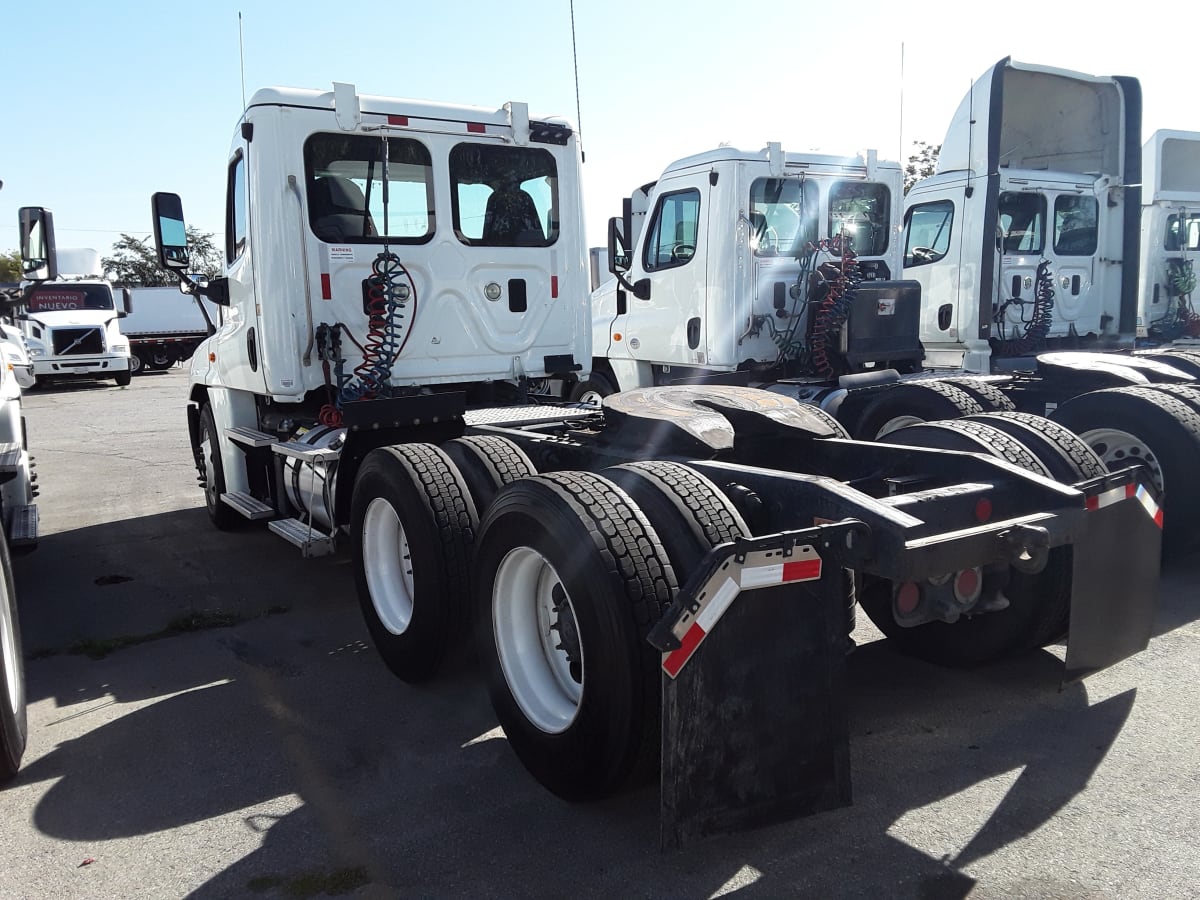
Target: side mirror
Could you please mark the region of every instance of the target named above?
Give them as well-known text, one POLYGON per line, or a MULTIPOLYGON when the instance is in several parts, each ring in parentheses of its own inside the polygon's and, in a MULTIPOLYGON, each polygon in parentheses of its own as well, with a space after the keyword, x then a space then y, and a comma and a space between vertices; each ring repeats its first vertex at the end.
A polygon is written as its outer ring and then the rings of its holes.
POLYGON ((19 230, 23 278, 32 281, 54 280, 58 274, 52 212, 40 207, 24 207, 19 210, 19 230))
POLYGON ((158 262, 163 268, 179 272, 185 271, 190 263, 187 245, 186 227, 182 211, 181 198, 176 194, 159 192, 152 195, 152 214, 155 240, 158 262))
POLYGON ((614 217, 609 219, 607 248, 608 260, 608 270, 614 275, 620 272, 625 272, 629 270, 630 264, 622 218, 614 217))
POLYGON ((651 296, 651 281, 647 278, 643 278, 633 284, 632 291, 635 297, 640 300, 649 300, 651 296))
POLYGON ((126 315, 130 315, 133 311, 132 298, 132 292, 130 288, 124 287, 122 291, 123 308, 126 315))

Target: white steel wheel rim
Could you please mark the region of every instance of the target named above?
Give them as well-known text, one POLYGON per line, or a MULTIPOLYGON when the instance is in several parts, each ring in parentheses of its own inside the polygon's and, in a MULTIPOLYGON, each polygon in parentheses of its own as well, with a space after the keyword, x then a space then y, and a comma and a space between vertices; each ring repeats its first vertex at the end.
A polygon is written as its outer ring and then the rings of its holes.
POLYGON ((552 734, 563 733, 578 716, 585 685, 583 652, 578 640, 578 680, 572 675, 570 658, 562 648, 561 632, 565 628, 572 628, 577 639, 579 632, 578 623, 560 579, 553 567, 538 551, 528 547, 518 547, 509 551, 499 566, 493 583, 492 610, 494 636, 500 665, 513 698, 527 719, 541 731, 552 734), (555 609, 555 587, 568 602, 559 610, 555 609))
POLYGON ((1106 468, 1111 471, 1134 465, 1144 468, 1150 475, 1160 494, 1164 492, 1165 484, 1161 466, 1156 455, 1141 439, 1123 430, 1110 428, 1098 428, 1081 434, 1082 438, 1102 460, 1106 468))
POLYGON ((4 663, 5 685, 5 695, 9 709, 14 715, 18 714, 23 704, 23 690, 19 672, 21 661, 18 657, 16 646, 15 624, 10 607, 11 599, 8 595, 7 588, 0 585, 0 590, 3 594, 0 598, 0 650, 4 663))
POLYGON ((380 621, 389 632, 395 635, 403 634, 410 625, 414 607, 414 580, 411 550, 404 527, 391 503, 382 497, 375 497, 368 505, 364 518, 362 538, 363 563, 368 589, 374 609, 380 621))
POLYGON ((605 395, 599 391, 593 389, 589 389, 581 394, 578 402, 598 407, 602 406, 602 402, 605 395))
POLYGON ((876 435, 876 439, 881 438, 893 432, 905 427, 919 424, 923 424, 926 420, 916 416, 910 415, 902 415, 890 419, 882 425, 876 435))

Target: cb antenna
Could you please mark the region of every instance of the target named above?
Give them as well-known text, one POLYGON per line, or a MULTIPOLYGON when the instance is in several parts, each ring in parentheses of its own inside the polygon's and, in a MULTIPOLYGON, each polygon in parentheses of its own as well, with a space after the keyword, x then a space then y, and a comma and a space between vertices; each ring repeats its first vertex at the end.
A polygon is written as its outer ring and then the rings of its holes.
POLYGON ((242 106, 245 110, 246 102, 245 82, 244 67, 244 50, 242 21, 242 14, 240 9, 238 13, 239 33, 239 60, 241 75, 242 106))
MULTIPOLYGON (((582 129, 577 55, 576 38, 575 18, 574 13, 574 0, 570 1, 571 26, 573 57, 576 101, 577 106, 576 125, 577 133, 581 133, 582 129)), ((581 161, 585 159, 585 155, 582 149, 582 141, 580 138, 581 157, 581 161)))
POLYGON ((904 108, 904 85, 905 63, 905 51, 904 42, 900 42, 900 51, 899 122, 898 128, 899 132, 898 137, 900 146, 898 159, 904 162, 904 142, 903 138, 904 108))

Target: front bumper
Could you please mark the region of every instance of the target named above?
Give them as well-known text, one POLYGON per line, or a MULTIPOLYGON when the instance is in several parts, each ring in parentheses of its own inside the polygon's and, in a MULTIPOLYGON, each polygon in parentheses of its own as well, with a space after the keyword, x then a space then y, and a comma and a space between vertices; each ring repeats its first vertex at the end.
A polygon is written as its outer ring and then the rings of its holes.
POLYGON ((112 354, 104 356, 35 358, 32 363, 33 374, 38 377, 59 377, 101 375, 108 376, 129 370, 130 363, 128 356, 112 354))

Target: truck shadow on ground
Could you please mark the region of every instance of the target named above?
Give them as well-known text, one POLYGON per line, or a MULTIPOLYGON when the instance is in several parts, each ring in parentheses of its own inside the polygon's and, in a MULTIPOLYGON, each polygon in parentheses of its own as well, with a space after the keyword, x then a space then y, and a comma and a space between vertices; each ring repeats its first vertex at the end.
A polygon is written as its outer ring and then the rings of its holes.
POLYGON ((210 880, 193 896, 314 896, 305 887, 339 884, 386 896, 707 896, 750 871, 743 896, 813 896, 964 897, 975 882, 960 869, 1040 827, 1082 790, 1122 729, 1135 699, 1132 690, 1092 706, 1082 685, 1057 692, 1059 665, 1045 652, 975 673, 951 673, 895 656, 882 641, 856 650, 850 665, 855 806, 753 833, 708 841, 666 856, 657 850, 657 792, 648 788, 599 804, 573 807, 549 795, 529 778, 502 738, 476 674, 467 664, 429 688, 417 689, 394 681, 365 642, 365 626, 346 595, 319 606, 239 625, 136 646, 97 661, 79 657, 38 662, 31 667, 44 695, 66 696, 87 682, 90 701, 34 737, 43 742, 78 714, 111 719, 38 755, 18 777, 18 784, 54 781, 35 808, 34 824, 46 834, 85 845, 225 817, 229 831, 258 848, 210 880), (1011 785, 996 787, 993 812, 964 822, 945 848, 912 846, 890 833, 896 822, 966 790, 1017 771, 1011 785), (119 709, 103 706, 102 697, 143 698, 119 709))
MULTIPOLYGON (((86 844, 175 829, 220 817, 245 855, 195 892, 200 897, 301 895, 312 886, 357 886, 369 893, 450 896, 707 896, 740 879, 742 894, 963 898, 975 883, 962 869, 1040 828, 1084 789, 1134 707, 1133 690, 1091 705, 1081 684, 1058 691, 1060 663, 1045 651, 977 672, 950 672, 899 657, 882 640, 857 649, 849 663, 855 806, 743 835, 714 839, 665 856, 658 851, 657 792, 647 788, 599 804, 576 806, 560 802, 531 780, 501 736, 476 672, 465 662, 432 686, 416 689, 392 678, 368 643, 345 555, 307 562, 265 530, 232 536, 212 530, 202 509, 191 509, 49 535, 35 554, 16 560, 28 667, 29 701, 56 705, 31 734, 29 759, 16 784, 51 783, 34 810, 35 825, 49 836, 86 844), (913 816, 933 822, 928 845, 913 846, 897 834, 897 822, 913 816), (990 812, 964 818, 951 797, 972 789, 988 794, 990 812), (179 616, 227 615, 172 632, 179 616), (949 811, 958 818, 948 837, 939 817, 949 811)), ((1197 618, 1184 590, 1160 608, 1158 633, 1197 618)), ((1195 569, 1184 567, 1167 576, 1187 584, 1195 569)), ((1054 894, 1057 886, 1038 883, 1027 894, 1054 894)))

